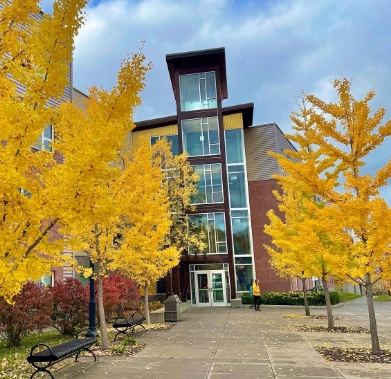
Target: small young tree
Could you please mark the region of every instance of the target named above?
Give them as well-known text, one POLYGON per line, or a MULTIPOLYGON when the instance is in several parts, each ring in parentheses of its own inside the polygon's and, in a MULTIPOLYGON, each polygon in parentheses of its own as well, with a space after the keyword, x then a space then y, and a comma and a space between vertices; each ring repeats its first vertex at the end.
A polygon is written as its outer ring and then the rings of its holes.
MULTIPOLYGON (((373 300, 373 285, 382 278, 390 280, 391 274, 390 267, 391 257, 388 253, 391 242, 391 224, 383 222, 391 217, 391 209, 379 194, 379 188, 386 186, 391 175, 391 160, 385 161, 383 167, 373 174, 369 174, 364 171, 368 154, 378 148, 391 133, 391 119, 381 126, 381 123, 386 111, 383 107, 372 115, 369 103, 375 96, 375 92, 371 91, 361 100, 355 100, 351 93, 351 83, 346 79, 336 79, 334 83, 338 96, 338 102, 329 104, 314 96, 305 96, 312 107, 303 109, 313 124, 305 126, 296 113, 292 113, 296 134, 287 136, 300 147, 297 152, 285 151, 285 155, 295 159, 290 159, 281 154, 271 153, 278 161, 288 176, 302 184, 303 192, 320 195, 323 201, 336 209, 340 216, 338 220, 340 230, 351 231, 352 236, 346 248, 347 256, 346 265, 349 277, 365 287, 370 325, 372 348, 373 354, 380 354, 380 349, 373 300), (308 140, 315 148, 308 151, 308 140)), ((333 245, 334 235, 326 232, 327 237, 333 245)), ((279 180, 284 180, 280 175, 279 180)), ((303 110, 299 114, 304 115, 303 110)))
POLYGON ((122 210, 121 215, 121 236, 116 254, 115 268, 119 270, 126 276, 130 278, 144 288, 146 320, 150 324, 148 300, 149 286, 167 273, 169 269, 178 265, 179 252, 176 246, 167 246, 167 239, 172 225, 167 183, 175 178, 179 171, 177 167, 167 163, 170 155, 169 147, 163 140, 151 147, 145 138, 138 148, 133 151, 128 151, 123 158, 123 170, 122 181, 116 182, 122 210))
POLYGON ((53 300, 53 307, 51 316, 52 322, 52 326, 59 330, 62 334, 75 335, 77 330, 85 326, 88 319, 88 307, 89 295, 85 288, 79 280, 72 278, 67 278, 63 283, 57 282, 50 290, 53 300))
POLYGON ((0 299, 0 330, 6 337, 8 346, 20 346, 22 339, 32 332, 37 331, 41 332, 46 327, 51 326, 51 321, 50 317, 52 310, 52 298, 49 290, 41 284, 37 284, 33 282, 28 282, 23 287, 20 293, 13 298, 13 304, 7 303, 4 299, 0 299))

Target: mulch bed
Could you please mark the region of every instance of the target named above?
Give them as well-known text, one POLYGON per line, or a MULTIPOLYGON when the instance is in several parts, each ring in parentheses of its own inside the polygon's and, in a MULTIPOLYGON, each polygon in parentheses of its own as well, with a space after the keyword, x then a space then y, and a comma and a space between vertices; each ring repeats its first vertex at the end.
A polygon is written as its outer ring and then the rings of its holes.
POLYGON ((352 327, 336 326, 331 330, 329 330, 326 326, 296 325, 291 325, 290 327, 295 330, 301 332, 318 332, 339 333, 357 333, 361 334, 365 333, 369 333, 369 330, 365 328, 359 327, 352 327))
POLYGON ((371 349, 359 348, 350 348, 328 347, 315 347, 315 350, 323 356, 326 360, 331 361, 353 363, 380 363, 391 364, 391 351, 387 350, 382 350, 380 354, 376 355, 371 353, 371 349))

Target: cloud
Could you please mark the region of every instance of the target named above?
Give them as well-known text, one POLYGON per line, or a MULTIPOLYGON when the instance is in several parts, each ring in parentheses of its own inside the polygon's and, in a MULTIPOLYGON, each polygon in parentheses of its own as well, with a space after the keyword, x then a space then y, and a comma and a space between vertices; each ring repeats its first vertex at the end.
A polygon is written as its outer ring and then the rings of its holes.
MULTIPOLYGON (((136 113, 136 121, 176 114, 175 103, 165 60, 165 54, 224 46, 226 50, 228 89, 229 98, 223 102, 225 106, 249 102, 255 102, 254 124, 276 122, 284 132, 289 132, 291 124, 288 113, 295 108, 295 98, 303 90, 327 101, 335 101, 335 91, 332 86, 334 77, 345 77, 353 79, 353 94, 359 98, 364 96, 370 89, 375 89, 378 94, 372 105, 374 110, 382 106, 391 110, 391 66, 388 61, 391 54, 391 8, 387 0, 372 2, 361 0, 316 0, 187 0, 105 0, 91 2, 87 9, 87 21, 77 36, 74 66, 74 85, 84 91, 92 84, 109 88, 115 84, 117 72, 121 61, 128 53, 138 51, 142 41, 146 41, 143 51, 154 67, 147 77, 147 86, 142 95, 143 103, 136 113)), ((369 158, 367 168, 373 173, 390 159, 389 149, 385 145, 369 158)), ((384 145, 391 144, 388 138, 384 145)))

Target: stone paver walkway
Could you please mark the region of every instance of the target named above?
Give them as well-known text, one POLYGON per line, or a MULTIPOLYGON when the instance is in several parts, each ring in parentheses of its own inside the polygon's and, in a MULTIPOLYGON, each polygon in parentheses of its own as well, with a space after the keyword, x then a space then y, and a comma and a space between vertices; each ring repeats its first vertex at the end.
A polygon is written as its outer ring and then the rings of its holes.
MULTIPOLYGON (((182 320, 169 330, 163 331, 150 331, 140 336, 140 342, 147 344, 146 348, 133 357, 102 357, 95 363, 87 361, 69 364, 55 373, 56 379, 72 378, 77 379, 107 378, 120 379, 130 378, 135 379, 255 379, 272 378, 276 379, 311 378, 343 378, 347 379, 360 378, 391 378, 391 365, 371 364, 349 364, 328 362, 315 351, 313 346, 327 343, 335 346, 370 345, 369 335, 301 333, 289 329, 289 324, 318 323, 326 322, 322 320, 290 320, 280 317, 284 313, 298 313, 303 311, 296 309, 280 309, 265 307, 260 313, 248 308, 232 309, 227 307, 207 308, 193 308, 182 314, 182 320)), ((346 321, 342 307, 335 311, 342 317, 336 325, 354 326, 351 313, 346 312, 346 321)), ((380 331, 382 344, 391 341, 391 329, 380 331)), ((325 314, 325 310, 318 309, 313 312, 325 314)))

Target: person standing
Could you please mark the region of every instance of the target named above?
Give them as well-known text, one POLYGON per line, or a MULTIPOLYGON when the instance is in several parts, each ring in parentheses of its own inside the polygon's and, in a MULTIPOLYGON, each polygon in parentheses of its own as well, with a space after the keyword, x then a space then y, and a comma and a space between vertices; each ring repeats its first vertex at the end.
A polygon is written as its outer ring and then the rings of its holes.
POLYGON ((255 311, 260 311, 260 296, 261 294, 259 284, 259 280, 257 279, 256 278, 252 287, 253 292, 254 306, 255 311))
POLYGON ((249 308, 254 308, 253 292, 253 284, 254 282, 252 278, 251 280, 249 289, 249 293, 251 297, 251 304, 249 308))

